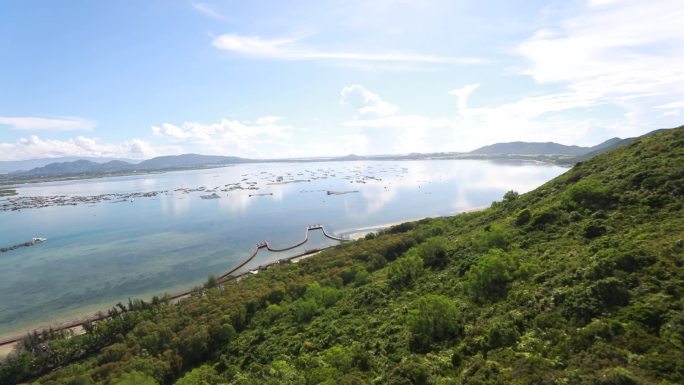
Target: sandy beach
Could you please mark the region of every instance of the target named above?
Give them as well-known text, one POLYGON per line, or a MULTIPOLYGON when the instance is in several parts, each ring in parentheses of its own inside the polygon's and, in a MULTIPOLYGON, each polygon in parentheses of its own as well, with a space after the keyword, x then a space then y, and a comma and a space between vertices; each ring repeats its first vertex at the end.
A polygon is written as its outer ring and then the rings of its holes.
MULTIPOLYGON (((425 216, 427 217, 422 217, 395 222, 363 227, 351 229, 346 229, 338 231, 338 234, 347 237, 352 240, 358 240, 363 238, 370 233, 376 233, 394 226, 409 222, 413 222, 428 218, 438 218, 442 216, 425 216)), ((461 213, 482 211, 490 206, 482 206, 460 211, 450 215, 457 215, 461 213)))
POLYGON ((11 343, 13 344, 9 344, 0 346, 0 360, 2 360, 8 356, 14 349, 16 345, 16 343, 11 343))

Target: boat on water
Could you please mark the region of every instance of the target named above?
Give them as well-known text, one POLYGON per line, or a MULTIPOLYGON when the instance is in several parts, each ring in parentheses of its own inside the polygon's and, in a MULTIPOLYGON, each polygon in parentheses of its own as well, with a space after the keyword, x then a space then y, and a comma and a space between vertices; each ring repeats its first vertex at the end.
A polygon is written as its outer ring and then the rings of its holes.
POLYGON ((33 238, 32 239, 32 243, 37 244, 37 243, 41 243, 47 241, 47 238, 41 237, 35 237, 33 238))

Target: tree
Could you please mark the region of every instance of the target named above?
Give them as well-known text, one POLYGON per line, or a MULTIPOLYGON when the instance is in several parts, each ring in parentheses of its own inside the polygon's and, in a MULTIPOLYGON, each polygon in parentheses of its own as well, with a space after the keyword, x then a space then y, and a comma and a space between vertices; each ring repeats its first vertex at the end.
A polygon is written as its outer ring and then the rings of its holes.
POLYGON ((136 371, 125 373, 119 378, 115 380, 110 384, 114 385, 158 385, 158 383, 151 377, 143 373, 136 371))
POLYGON ((604 208, 611 205, 616 200, 609 188, 595 181, 589 180, 582 180, 568 188, 564 198, 566 205, 572 208, 584 208, 594 210, 604 208))
POLYGON ((521 226, 526 224, 530 221, 531 217, 531 213, 530 213, 529 209, 525 208, 518 212, 518 213, 515 220, 515 225, 517 226, 521 226))
POLYGON ((217 277, 212 274, 210 274, 207 279, 207 281, 204 286, 209 289, 209 288, 213 288, 217 286, 217 277))
POLYGON ((216 385, 224 382, 223 380, 212 366, 206 364, 198 367, 187 373, 181 378, 175 382, 175 385, 216 385))
POLYGON ((509 287, 509 283, 512 279, 516 264, 510 255, 499 249, 493 249, 481 258, 479 262, 470 268, 465 277, 466 281, 465 286, 476 302, 495 301, 505 297, 509 287))
POLYGON ((493 224, 493 225, 485 227, 484 232, 480 240, 480 244, 484 250, 488 250, 494 248, 502 249, 503 250, 507 250, 509 246, 511 237, 510 231, 502 226, 497 224, 493 224))
POLYGON ((422 259, 425 266, 435 268, 441 268, 448 262, 447 255, 447 250, 448 244, 446 238, 442 237, 431 237, 409 250, 409 253, 414 253, 422 259))
POLYGON ((418 255, 408 255, 408 256, 400 258, 388 266, 388 279, 391 286, 399 288, 411 285, 423 272, 423 261, 418 255))
POLYGON ((461 334, 462 328, 461 315, 454 302, 445 296, 428 294, 420 298, 413 304, 408 316, 408 324, 411 335, 410 344, 413 350, 424 352, 428 350, 433 342, 449 340, 461 334))
POLYGON ((204 325, 199 325, 192 323, 178 333, 179 341, 179 350, 185 362, 190 363, 197 363, 202 361, 209 348, 209 335, 208 328, 204 325))
POLYGON ((511 202, 515 200, 519 197, 519 193, 515 192, 517 191, 510 190, 506 192, 503 197, 503 202, 506 203, 511 202))
POLYGON ((340 299, 342 295, 342 291, 338 289, 331 287, 322 287, 318 282, 314 282, 307 287, 304 297, 307 300, 313 300, 316 304, 326 308, 332 306, 340 299))
POLYGON ((309 299, 309 300, 300 299, 293 304, 292 308, 293 316, 296 322, 300 323, 306 323, 312 320, 314 316, 318 314, 320 310, 320 306, 313 300, 309 299))

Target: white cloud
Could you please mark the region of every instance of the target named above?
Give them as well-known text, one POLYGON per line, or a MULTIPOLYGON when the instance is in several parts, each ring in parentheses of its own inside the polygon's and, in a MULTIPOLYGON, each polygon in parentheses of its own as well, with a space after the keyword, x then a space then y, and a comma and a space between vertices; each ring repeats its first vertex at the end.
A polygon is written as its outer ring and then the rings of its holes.
POLYGON ((364 116, 370 115, 379 116, 393 115, 398 109, 396 106, 383 100, 380 96, 368 90, 364 87, 360 85, 352 85, 343 88, 341 92, 341 97, 340 102, 344 104, 348 104, 357 108, 359 115, 364 116))
POLYGON ((86 119, 71 117, 53 118, 31 117, 6 117, 0 116, 0 126, 8 126, 15 130, 38 131, 38 130, 53 131, 91 130, 95 127, 95 123, 86 119))
POLYGON ((450 95, 455 95, 458 99, 458 109, 460 113, 465 114, 467 113, 467 100, 470 95, 478 88, 479 88, 479 84, 468 84, 461 88, 455 89, 449 92, 450 95))
POLYGON ((191 3, 193 8, 202 14, 211 18, 222 20, 226 20, 228 18, 222 14, 218 12, 208 5, 204 3, 198 2, 191 3))
POLYGON ((649 106, 665 110, 662 115, 668 117, 677 117, 684 94, 684 29, 679 26, 684 18, 684 10, 679 1, 668 0, 642 1, 601 1, 588 1, 579 8, 573 17, 564 19, 540 30, 516 46, 513 52, 525 59, 526 64, 521 73, 531 77, 537 84, 552 86, 556 91, 524 97, 496 105, 468 108, 465 102, 476 88, 472 85, 455 90, 450 93, 458 97, 459 118, 455 128, 460 148, 465 149, 494 142, 517 140, 550 141, 572 144, 594 144, 610 136, 628 137, 641 134, 661 125, 654 120, 649 106))
POLYGON ((680 109, 684 109, 684 101, 674 101, 676 102, 672 102, 657 106, 655 107, 659 109, 664 109, 663 116, 674 117, 679 117, 681 112, 680 109))
POLYGON ((258 36, 244 36, 233 34, 225 34, 215 38, 212 43, 217 48, 239 54, 256 57, 280 60, 326 60, 349 61, 395 62, 430 63, 466 64, 481 64, 484 60, 477 58, 428 55, 406 52, 392 52, 378 53, 347 51, 328 51, 305 47, 299 43, 302 39, 298 37, 293 37, 269 39, 263 39, 258 36))
POLYGON ((409 129, 413 128, 428 129, 451 128, 455 127, 455 121, 447 118, 439 118, 427 117, 419 115, 400 115, 398 116, 393 116, 370 119, 360 119, 344 122, 343 125, 349 127, 383 128, 392 129, 409 129))
MULTIPOLYGON (((448 92, 458 98, 455 117, 424 116, 415 114, 376 116, 361 116, 356 119, 344 122, 343 126, 357 129, 383 131, 389 130, 393 132, 374 135, 375 139, 384 143, 390 143, 394 152, 403 153, 418 152, 453 151, 469 151, 481 146, 497 142, 522 140, 527 141, 553 141, 570 144, 589 141, 583 144, 596 144, 600 139, 586 137, 592 128, 600 124, 598 120, 584 119, 568 119, 562 114, 568 111, 595 106, 595 95, 582 93, 561 93, 522 98, 514 101, 497 105, 468 107, 465 100, 478 89, 478 85, 470 84, 448 92)), ((630 133, 635 128, 626 124, 613 127, 603 127, 605 131, 617 130, 612 135, 630 133)), ((378 95, 374 94, 377 100, 382 100, 378 95)))
POLYGON ((684 17, 684 8, 679 0, 655 0, 651 1, 592 1, 575 17, 564 20, 556 26, 538 31, 534 36, 521 43, 516 50, 530 64, 524 72, 540 83, 565 83, 570 90, 593 93, 600 97, 622 96, 627 95, 671 94, 684 92, 684 29, 680 26, 684 17))
POLYGON ((152 131, 157 136, 166 138, 176 142, 188 142, 200 145, 203 151, 216 154, 233 154, 250 155, 261 154, 258 145, 259 140, 275 138, 289 138, 291 126, 279 123, 283 118, 272 116, 265 116, 257 119, 253 122, 224 119, 216 123, 207 124, 196 122, 186 122, 179 126, 169 123, 164 123, 159 126, 153 126, 152 131))
POLYGON ((21 138, 15 143, 0 143, 4 160, 21 160, 48 157, 75 156, 90 157, 109 157, 143 159, 159 155, 161 153, 166 154, 181 153, 182 149, 178 147, 153 148, 148 142, 135 138, 119 143, 104 143, 95 138, 80 136, 66 140, 45 139, 34 135, 21 138))
MULTIPOLYGON (((376 136, 380 148, 387 148, 381 144, 392 143, 392 151, 399 153, 422 152, 449 150, 448 146, 453 138, 446 142, 444 137, 451 137, 456 124, 455 120, 444 118, 435 118, 418 115, 397 115, 398 107, 384 100, 377 94, 360 85, 351 85, 343 88, 341 92, 341 103, 352 105, 357 108, 358 115, 356 119, 342 123, 346 127, 366 130, 394 131, 390 133, 383 133, 376 136)), ((364 148, 369 148, 368 140, 364 148)))
POLYGON ((172 139, 179 140, 187 139, 193 137, 192 133, 185 131, 181 128, 169 123, 164 123, 160 126, 153 126, 152 129, 154 134, 158 136, 165 136, 172 139))
POLYGON ((366 119, 358 119, 345 122, 342 124, 347 127, 370 130, 393 131, 391 132, 383 132, 375 138, 380 142, 378 147, 387 147, 382 145, 391 144, 391 151, 397 153, 454 151, 454 131, 458 126, 458 122, 452 119, 417 115, 398 115, 366 119))
POLYGON ((667 103, 662 105, 656 106, 656 108, 663 109, 677 109, 684 108, 684 101, 677 101, 675 102, 667 103))

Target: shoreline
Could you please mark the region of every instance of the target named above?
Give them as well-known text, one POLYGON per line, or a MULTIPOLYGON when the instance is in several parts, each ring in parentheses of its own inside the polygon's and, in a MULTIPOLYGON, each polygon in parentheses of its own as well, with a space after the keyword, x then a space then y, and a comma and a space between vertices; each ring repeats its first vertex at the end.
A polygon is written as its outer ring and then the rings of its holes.
POLYGON ((371 233, 376 233, 401 224, 409 222, 414 222, 429 218, 439 218, 452 216, 461 214, 463 213, 476 212, 484 210, 490 206, 479 206, 455 212, 451 214, 426 216, 394 222, 348 229, 337 230, 339 234, 350 238, 348 239, 355 241, 361 239, 371 233))
MULTIPOLYGON (((33 323, 31 326, 19 327, 14 330, 0 335, 0 360, 6 358, 14 349, 16 345, 26 334, 51 328, 55 330, 73 330, 82 329, 81 324, 88 321, 95 322, 106 318, 106 310, 102 310, 106 305, 91 305, 91 311, 76 312, 70 316, 66 315, 51 321, 33 323), (104 318, 99 315, 104 314, 104 318)), ((460 213, 480 211, 489 206, 482 206, 461 211, 448 215, 434 215, 382 224, 345 229, 336 232, 341 236, 347 237, 349 241, 355 241, 363 239, 367 234, 376 233, 406 222, 413 222, 428 218, 437 218, 460 214, 460 213)), ((333 245, 324 248, 309 250, 296 255, 275 260, 239 274, 223 276, 220 285, 234 280, 239 281, 245 276, 255 274, 261 271, 282 263, 295 263, 319 254, 324 250, 337 246, 333 245)), ((183 299, 191 295, 198 288, 196 287, 172 293, 165 293, 161 295, 169 295, 169 303, 177 304, 183 299)), ((244 259, 228 270, 236 271, 235 267, 241 267, 245 265, 244 259)), ((83 333, 74 333, 78 335, 83 333)))
MULTIPOLYGON (((90 306, 91 311, 84 310, 80 312, 74 312, 72 316, 66 315, 46 322, 36 322, 26 326, 17 328, 0 335, 0 362, 13 352, 18 342, 28 334, 51 329, 55 331, 70 330, 74 331, 74 335, 82 334, 82 324, 86 322, 97 322, 108 318, 107 310, 102 309, 106 306, 103 304, 90 306)), ((255 269, 249 270, 236 275, 230 275, 251 261, 260 248, 258 244, 253 254, 230 268, 227 273, 222 273, 216 277, 220 286, 231 281, 238 281, 246 275, 250 275, 282 263, 295 263, 338 245, 333 245, 322 248, 308 250, 291 256, 278 259, 259 266, 255 269)), ((161 296, 167 298, 169 303, 174 305, 196 292, 204 289, 204 285, 200 284, 191 288, 171 293, 162 293, 161 296)), ((266 242, 263 247, 267 246, 266 242)))

